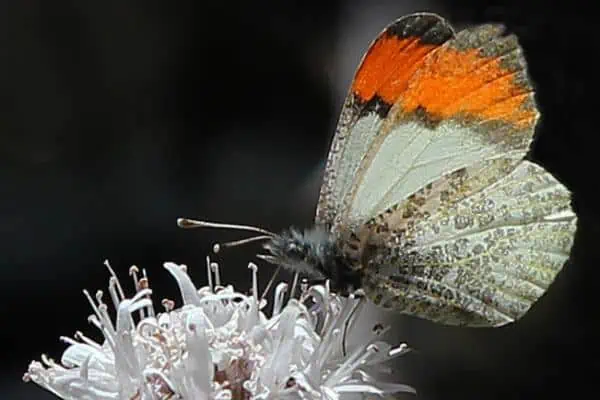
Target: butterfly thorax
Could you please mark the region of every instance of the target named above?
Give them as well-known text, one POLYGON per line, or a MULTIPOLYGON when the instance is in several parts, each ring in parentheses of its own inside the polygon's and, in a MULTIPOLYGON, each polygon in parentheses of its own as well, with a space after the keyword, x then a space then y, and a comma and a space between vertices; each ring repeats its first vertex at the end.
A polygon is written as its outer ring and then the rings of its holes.
POLYGON ((331 285, 332 289, 345 294, 361 287, 361 270, 357 266, 357 261, 340 239, 338 235, 331 233, 326 227, 317 226, 301 231, 295 228, 286 230, 266 243, 264 247, 271 254, 274 263, 313 280, 329 280, 331 285))

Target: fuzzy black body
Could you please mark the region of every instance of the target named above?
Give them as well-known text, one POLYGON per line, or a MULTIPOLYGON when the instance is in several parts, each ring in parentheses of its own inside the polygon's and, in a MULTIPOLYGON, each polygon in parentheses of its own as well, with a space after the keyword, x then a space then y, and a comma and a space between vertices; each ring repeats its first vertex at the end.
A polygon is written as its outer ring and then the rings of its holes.
POLYGON ((324 227, 316 226, 302 232, 294 228, 289 229, 265 243, 264 247, 273 258, 273 262, 291 271, 308 277, 313 280, 329 280, 332 289, 343 294, 347 294, 361 287, 361 272, 357 269, 352 267, 352 263, 342 250, 338 239, 324 227))

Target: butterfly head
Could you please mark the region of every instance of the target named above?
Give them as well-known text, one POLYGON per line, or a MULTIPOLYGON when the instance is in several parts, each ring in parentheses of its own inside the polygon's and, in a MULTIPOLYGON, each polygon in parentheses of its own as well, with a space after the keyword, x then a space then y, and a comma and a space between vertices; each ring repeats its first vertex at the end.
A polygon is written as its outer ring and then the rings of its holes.
POLYGON ((302 232, 294 228, 287 229, 280 234, 274 236, 263 245, 269 254, 260 256, 263 259, 313 280, 330 280, 331 288, 344 294, 350 293, 361 286, 360 282, 361 278, 360 273, 352 269, 339 247, 337 239, 324 227, 316 226, 302 232))
POLYGON ((340 242, 327 228, 318 226, 302 231, 294 228, 290 228, 278 234, 273 233, 261 228, 250 226, 217 223, 180 218, 177 224, 183 228, 219 228, 240 230, 258 233, 258 235, 249 238, 215 245, 213 250, 217 252, 224 247, 231 247, 255 241, 264 241, 263 247, 268 254, 258 254, 257 257, 305 277, 314 282, 329 280, 331 289, 345 295, 361 287, 361 271, 352 268, 350 262, 341 249, 340 242))

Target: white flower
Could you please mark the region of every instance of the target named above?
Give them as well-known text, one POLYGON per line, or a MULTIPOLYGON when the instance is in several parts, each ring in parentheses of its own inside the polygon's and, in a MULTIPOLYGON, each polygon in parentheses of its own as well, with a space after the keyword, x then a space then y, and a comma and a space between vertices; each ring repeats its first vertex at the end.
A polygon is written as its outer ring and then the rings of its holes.
POLYGON ((381 382, 372 377, 370 370, 384 362, 406 352, 406 345, 395 347, 378 340, 380 330, 374 330, 369 341, 345 354, 344 345, 346 329, 364 301, 361 296, 344 299, 330 292, 328 286, 301 284, 298 299, 294 298, 295 280, 287 300, 287 283, 280 283, 275 289, 273 309, 270 319, 261 311, 267 303, 258 299, 257 268, 251 263, 253 290, 251 296, 236 292, 232 286, 221 286, 218 266, 207 259, 209 284, 197 291, 186 272, 186 267, 170 263, 164 265, 178 282, 184 305, 176 310, 172 301, 164 300, 165 312, 155 314, 145 271, 141 279, 135 266, 131 271, 137 292, 132 298, 126 298, 123 290, 110 266, 109 294, 116 310, 116 323, 112 322, 100 291, 93 298, 85 291, 94 313, 89 319, 104 335, 104 343, 100 345, 79 332, 73 338, 60 338, 70 345, 62 356, 60 364, 42 355, 42 362, 33 361, 23 379, 34 382, 63 399, 194 399, 341 399, 367 395, 373 398, 400 392, 415 392, 410 386, 381 382))

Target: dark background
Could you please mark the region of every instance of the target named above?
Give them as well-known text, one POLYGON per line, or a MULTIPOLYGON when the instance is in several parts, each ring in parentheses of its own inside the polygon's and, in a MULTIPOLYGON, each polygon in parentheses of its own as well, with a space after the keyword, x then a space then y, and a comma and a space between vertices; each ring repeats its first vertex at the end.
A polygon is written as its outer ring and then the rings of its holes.
MULTIPOLYGON (((572 260, 546 295, 519 323, 499 329, 475 330, 448 328, 409 318, 400 319, 401 338, 419 350, 402 360, 402 381, 416 386, 422 399, 471 399, 569 397, 594 393, 600 368, 598 313, 598 273, 596 185, 596 92, 598 36, 594 12, 574 2, 526 2, 361 0, 343 1, 133 1, 24 0, 0 2, 0 254, 2 361, 0 399, 51 399, 50 394, 20 380, 30 360, 45 352, 58 360, 64 347, 57 338, 81 330, 97 338, 95 330, 85 322, 90 310, 80 290, 106 289, 107 277, 102 261, 108 258, 126 283, 131 263, 147 269, 157 297, 178 298, 175 284, 161 266, 163 261, 186 262, 196 283, 203 284, 204 259, 213 242, 240 238, 235 232, 183 231, 174 225, 178 216, 260 225, 271 230, 310 225, 317 199, 320 172, 343 98, 361 54, 375 35, 390 21, 412 11, 435 11, 448 17, 458 27, 475 22, 502 21, 521 37, 544 116, 533 156, 573 189, 581 223, 572 260)), ((255 246, 230 250, 219 256, 224 279, 246 290, 249 274, 245 265, 257 251, 255 246)), ((271 269, 265 265, 263 275, 263 284, 271 269)))

